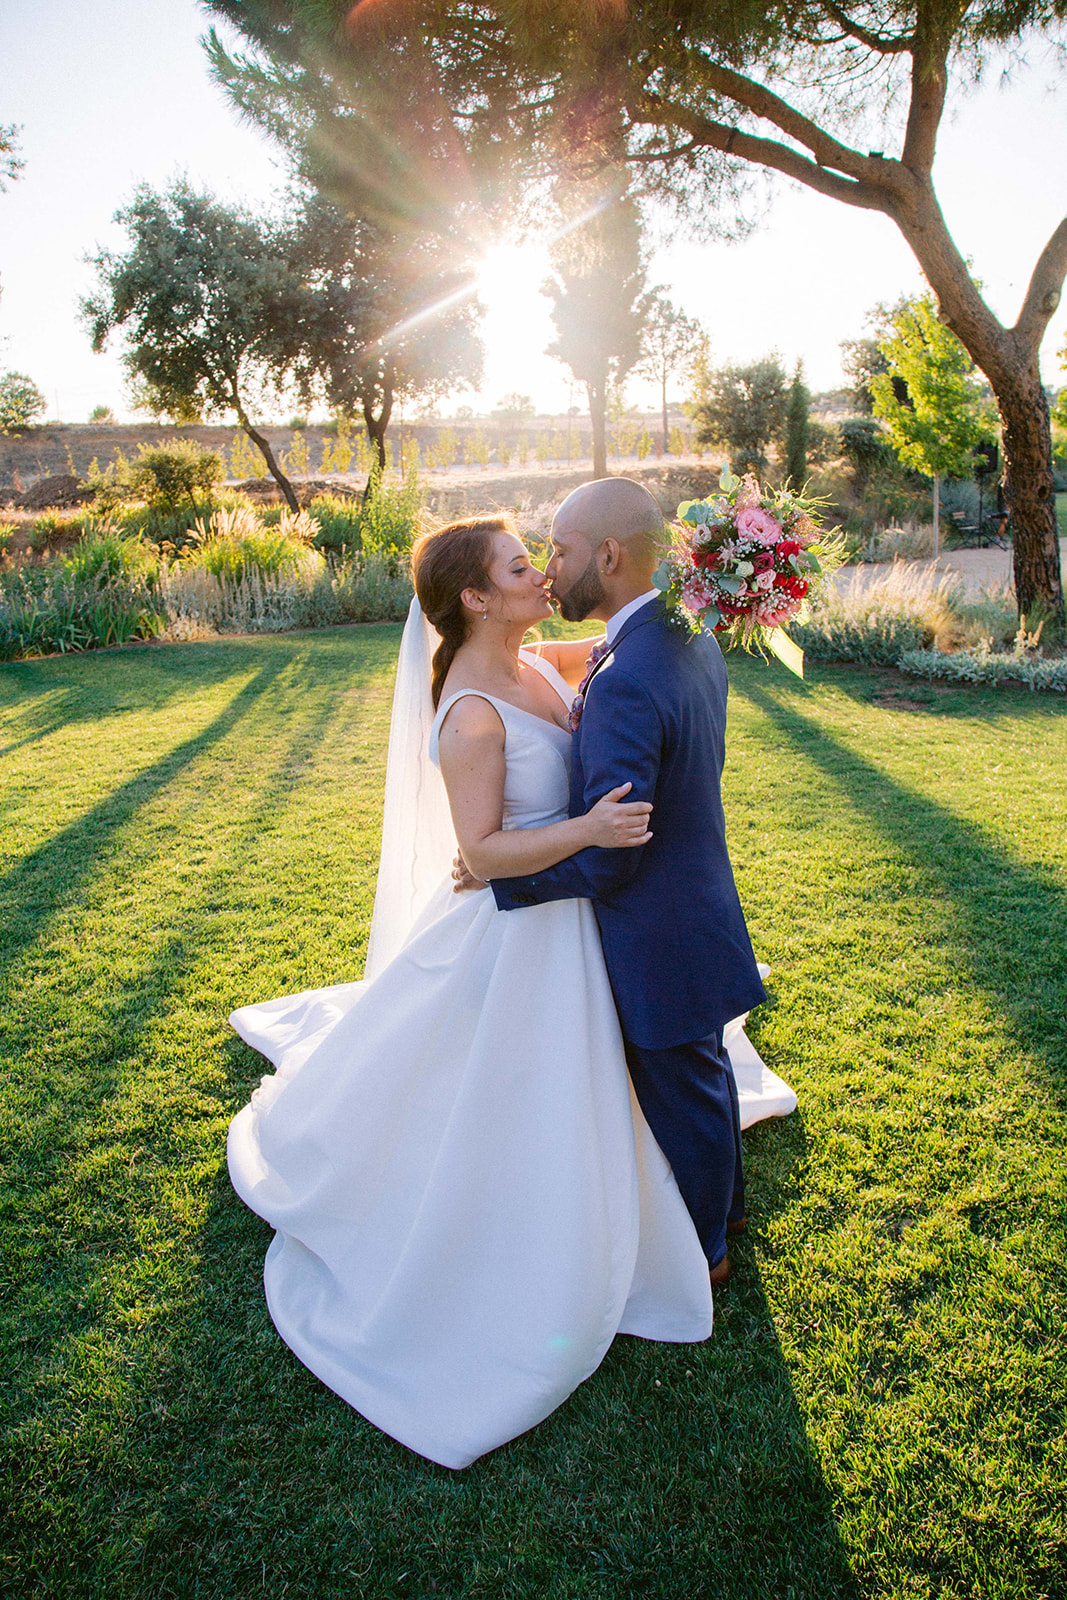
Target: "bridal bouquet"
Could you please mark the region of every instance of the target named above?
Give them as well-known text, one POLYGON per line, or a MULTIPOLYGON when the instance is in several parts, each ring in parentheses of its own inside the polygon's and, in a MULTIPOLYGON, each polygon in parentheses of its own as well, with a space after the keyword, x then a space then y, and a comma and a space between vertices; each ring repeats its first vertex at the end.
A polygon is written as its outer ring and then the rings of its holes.
POLYGON ((684 501, 678 508, 673 547, 652 578, 664 595, 670 614, 693 631, 707 630, 727 635, 730 643, 769 648, 802 676, 802 654, 777 631, 801 612, 807 600, 826 585, 841 560, 841 540, 821 529, 815 519, 824 503, 787 489, 763 490, 751 474, 740 478, 724 469, 719 481, 720 494, 704 501, 684 501))

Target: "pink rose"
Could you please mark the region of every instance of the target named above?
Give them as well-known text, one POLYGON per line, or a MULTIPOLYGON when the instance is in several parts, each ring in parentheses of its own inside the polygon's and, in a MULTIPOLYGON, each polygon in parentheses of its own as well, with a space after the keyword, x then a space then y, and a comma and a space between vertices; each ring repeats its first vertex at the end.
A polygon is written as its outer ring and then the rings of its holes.
POLYGON ((782 537, 781 525, 772 515, 761 508, 749 506, 741 510, 736 518, 736 525, 739 533, 746 534, 756 539, 762 545, 771 546, 777 543, 782 537))
POLYGON ((761 549, 750 554, 749 559, 756 574, 760 574, 774 568, 775 556, 769 549, 761 549))
POLYGON ((754 580, 755 589, 762 592, 770 590, 774 587, 775 578, 774 567, 758 572, 754 580))

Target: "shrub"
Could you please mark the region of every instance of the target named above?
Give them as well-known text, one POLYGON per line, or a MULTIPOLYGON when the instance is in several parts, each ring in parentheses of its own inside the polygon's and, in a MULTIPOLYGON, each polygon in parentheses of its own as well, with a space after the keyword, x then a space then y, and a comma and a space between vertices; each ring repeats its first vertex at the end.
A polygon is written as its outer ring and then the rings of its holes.
POLYGON ((208 522, 198 522, 194 531, 192 547, 183 557, 191 565, 200 566, 217 578, 237 583, 253 573, 262 578, 301 571, 307 573, 317 572, 324 558, 309 547, 318 528, 306 510, 295 514, 283 509, 275 526, 266 526, 251 506, 240 505, 228 510, 216 510, 208 522))
POLYGON ((10 523, 0 523, 0 554, 5 553, 15 533, 15 525, 10 523))
POLYGON ((984 685, 994 687, 1007 685, 1028 687, 1032 691, 1067 693, 1067 658, 1044 658, 1021 648, 1008 652, 996 652, 983 642, 967 650, 946 653, 935 649, 912 649, 903 651, 897 663, 903 672, 919 677, 984 685))
POLYGON ((887 437, 879 422, 872 417, 854 417, 844 421, 839 429, 842 452, 853 468, 858 487, 862 490, 878 470, 891 471, 897 466, 897 460, 887 437))
POLYGON ((27 537, 29 548, 35 552, 40 552, 77 527, 77 519, 58 511, 46 511, 37 517, 31 526, 27 537))
POLYGON ((140 538, 128 536, 106 522, 88 526, 85 534, 64 559, 63 565, 74 580, 94 583, 100 589, 116 579, 151 581, 158 567, 158 560, 140 538))
POLYGON ((370 474, 367 497, 363 504, 360 523, 361 549, 367 555, 380 555, 397 562, 410 548, 420 522, 422 492, 417 470, 413 466, 400 486, 385 481, 377 467, 370 474))
POLYGON ((903 651, 928 647, 936 641, 946 642, 954 637, 957 609, 965 602, 961 585, 949 575, 928 571, 917 574, 902 563, 896 563, 889 574, 873 583, 866 582, 862 573, 857 571, 846 589, 829 592, 802 620, 790 625, 789 633, 813 660, 843 660, 894 666, 903 651))
POLYGON ((199 509, 199 498, 210 502, 213 491, 223 478, 223 461, 217 453, 205 451, 192 440, 181 440, 169 446, 140 446, 138 458, 128 466, 127 483, 133 497, 142 498, 149 506, 167 513, 175 511, 187 500, 194 509, 199 509))
POLYGON ((67 570, 65 564, 55 564, 47 568, 25 569, 0 577, 0 659, 9 660, 106 646, 161 636, 168 621, 157 596, 142 582, 114 578, 102 587, 95 579, 80 578, 67 570))
POLYGON ((934 555, 934 531, 932 523, 920 526, 910 523, 902 527, 891 527, 874 532, 859 552, 859 560, 866 562, 880 562, 922 559, 934 555))
POLYGON ((308 505, 309 514, 319 528, 314 541, 318 548, 329 551, 355 553, 361 549, 361 531, 362 509, 359 500, 333 495, 321 495, 313 498, 308 505))

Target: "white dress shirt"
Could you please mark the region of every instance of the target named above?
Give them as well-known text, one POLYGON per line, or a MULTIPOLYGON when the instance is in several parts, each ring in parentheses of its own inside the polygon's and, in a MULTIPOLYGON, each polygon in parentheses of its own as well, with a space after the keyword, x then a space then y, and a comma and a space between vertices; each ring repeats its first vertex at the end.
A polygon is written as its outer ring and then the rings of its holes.
POLYGON ((632 615, 649 602, 657 597, 659 591, 653 588, 629 602, 613 615, 606 623, 606 639, 608 648, 613 647, 616 638, 623 625, 632 615))

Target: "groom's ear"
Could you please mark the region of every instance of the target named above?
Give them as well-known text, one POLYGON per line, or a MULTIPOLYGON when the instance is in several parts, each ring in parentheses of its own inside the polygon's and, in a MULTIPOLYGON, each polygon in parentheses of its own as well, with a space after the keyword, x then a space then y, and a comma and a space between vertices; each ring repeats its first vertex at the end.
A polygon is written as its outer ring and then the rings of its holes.
POLYGON ((599 564, 602 574, 611 575, 618 570, 621 548, 619 542, 612 538, 606 538, 601 545, 599 553, 599 564))

